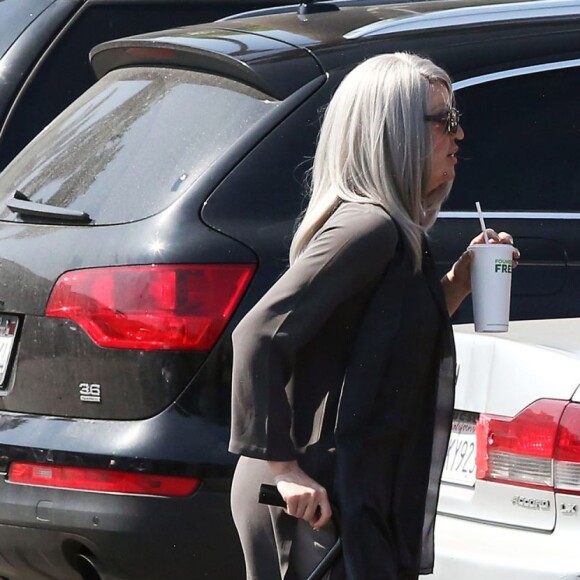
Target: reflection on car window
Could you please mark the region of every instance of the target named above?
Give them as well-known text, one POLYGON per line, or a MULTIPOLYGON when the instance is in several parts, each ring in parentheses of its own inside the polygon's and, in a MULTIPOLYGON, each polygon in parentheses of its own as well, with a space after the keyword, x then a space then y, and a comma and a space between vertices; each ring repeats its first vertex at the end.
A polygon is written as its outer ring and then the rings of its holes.
POLYGON ((11 45, 26 28, 45 8, 51 4, 54 0, 0 0, 0 59, 11 45))
MULTIPOLYGON (((33 201, 88 212, 97 224, 123 222, 143 218, 166 207, 179 196, 219 157, 276 104, 265 95, 238 82, 207 74, 182 70, 134 68, 115 71, 105 77, 73 104, 19 156, 9 166, 0 178, 0 191, 10 195, 17 189, 23 192, 33 201)), ((3 208, 2 219, 14 219, 3 208)))
POLYGON ((461 121, 465 132, 465 140, 460 143, 460 161, 453 191, 444 210, 474 210, 474 202, 480 200, 485 210, 523 211, 580 212, 580 196, 578 189, 580 182, 580 116, 577 97, 580 92, 580 68, 569 68, 509 78, 463 89, 457 92, 458 107, 464 114, 461 121))

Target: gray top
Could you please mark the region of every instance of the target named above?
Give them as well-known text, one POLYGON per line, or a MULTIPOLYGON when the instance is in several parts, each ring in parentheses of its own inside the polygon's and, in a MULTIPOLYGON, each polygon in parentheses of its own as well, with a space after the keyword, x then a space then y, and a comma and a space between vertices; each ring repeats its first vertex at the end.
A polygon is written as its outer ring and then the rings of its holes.
POLYGON ((389 216, 381 209, 371 204, 344 203, 340 206, 314 238, 294 265, 283 275, 246 316, 234 331, 234 358, 233 381, 234 389, 231 451, 257 458, 276 460, 296 459, 318 437, 327 397, 337 398, 340 390, 348 357, 348 349, 353 340, 363 309, 374 287, 394 254, 397 241, 397 231, 389 216))
MULTIPOLYGON (((342 513, 345 560, 349 578, 396 578, 431 570, 433 547, 427 549, 427 558, 421 563, 421 540, 430 544, 442 460, 448 437, 453 400, 451 395, 440 400, 441 361, 453 356, 452 341, 443 295, 427 251, 421 271, 413 272, 409 254, 391 217, 380 207, 368 204, 342 203, 299 258, 253 308, 234 332, 234 359, 231 451, 252 457, 275 460, 297 459, 305 471, 326 486, 342 513), (438 437, 434 436, 437 413, 441 427, 438 437)), ((450 364, 445 364, 446 378, 450 364)))

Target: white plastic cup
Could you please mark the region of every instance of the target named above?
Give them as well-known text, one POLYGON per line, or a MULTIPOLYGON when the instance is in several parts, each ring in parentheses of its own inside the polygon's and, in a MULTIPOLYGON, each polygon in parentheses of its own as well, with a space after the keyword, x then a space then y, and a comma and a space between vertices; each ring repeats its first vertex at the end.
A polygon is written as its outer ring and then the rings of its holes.
POLYGON ((468 247, 473 254, 471 270, 472 298, 475 328, 475 332, 507 332, 509 328, 509 318, 513 255, 514 248, 510 245, 498 243, 496 244, 476 244, 468 247))

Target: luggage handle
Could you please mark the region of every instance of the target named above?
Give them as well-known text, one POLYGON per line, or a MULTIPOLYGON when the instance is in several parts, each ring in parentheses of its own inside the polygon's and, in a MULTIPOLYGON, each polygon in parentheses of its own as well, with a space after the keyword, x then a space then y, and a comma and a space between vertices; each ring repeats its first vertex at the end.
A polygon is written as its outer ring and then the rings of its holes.
MULTIPOLYGON (((307 580, 322 580, 327 572, 329 572, 332 566, 340 556, 342 551, 342 542, 340 536, 338 536, 336 542, 328 551, 323 558, 309 575, 307 580)), ((261 484, 259 492, 258 502, 265 505, 280 507, 286 508, 286 503, 276 486, 268 484, 261 484)), ((334 520, 338 534, 339 531, 338 526, 337 510, 332 506, 334 520)))

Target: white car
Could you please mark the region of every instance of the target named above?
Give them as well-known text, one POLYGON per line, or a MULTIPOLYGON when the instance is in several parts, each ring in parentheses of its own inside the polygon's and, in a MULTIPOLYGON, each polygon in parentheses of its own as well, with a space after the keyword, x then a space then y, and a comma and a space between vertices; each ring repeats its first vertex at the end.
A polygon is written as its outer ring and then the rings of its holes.
POLYGON ((443 476, 436 529, 436 560, 433 580, 570 580, 580 576, 580 318, 511 322, 508 334, 475 334, 472 325, 457 325, 455 331, 458 354, 458 378, 453 429, 443 476))

